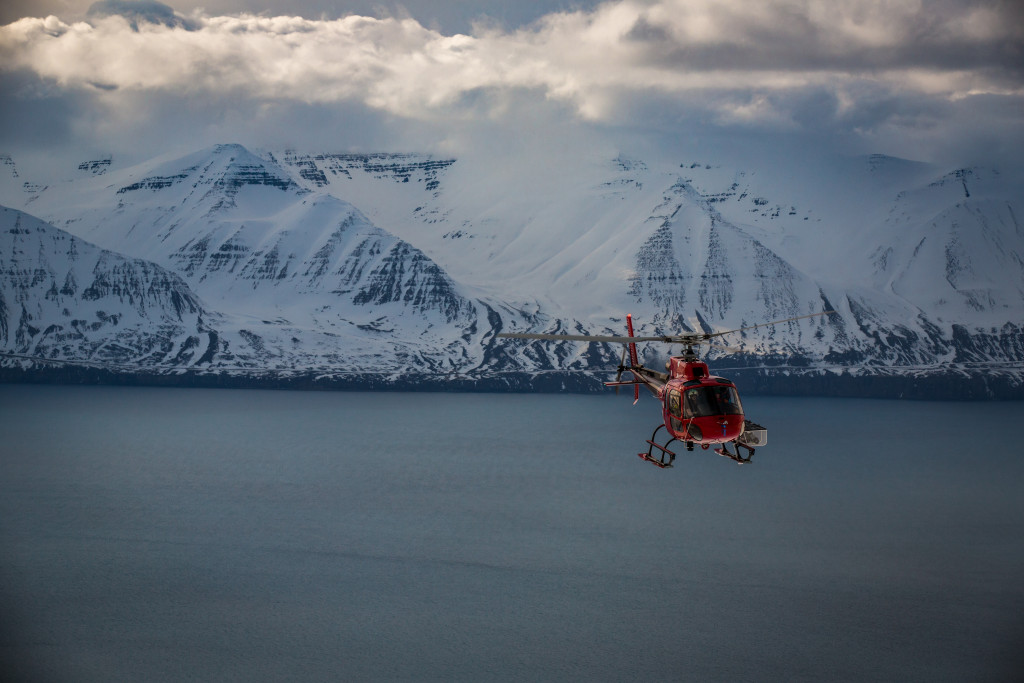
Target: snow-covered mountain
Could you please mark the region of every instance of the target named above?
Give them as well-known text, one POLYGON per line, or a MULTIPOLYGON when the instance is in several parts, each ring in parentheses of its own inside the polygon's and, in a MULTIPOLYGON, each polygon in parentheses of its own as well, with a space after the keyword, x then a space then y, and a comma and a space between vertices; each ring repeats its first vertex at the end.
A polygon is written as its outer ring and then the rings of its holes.
MULTIPOLYGON (((818 378, 818 388, 861 382, 885 393, 932 378, 984 377, 979 395, 1019 391, 1024 370, 1024 231, 1018 222, 1021 182, 985 168, 943 169, 880 155, 780 170, 740 169, 692 160, 650 164, 635 159, 581 160, 568 167, 530 167, 410 154, 304 154, 293 150, 255 153, 236 144, 121 168, 111 158, 82 162, 67 180, 26 181, 9 157, 0 168, 0 200, 109 250, 157 264, 181 277, 217 322, 217 346, 205 368, 246 368, 337 376, 356 373, 437 378, 546 378, 557 386, 575 371, 606 372, 617 364, 618 349, 595 344, 494 342, 497 330, 565 331, 622 334, 625 313, 632 312, 641 334, 730 329, 833 309, 836 314, 740 333, 727 340, 740 350, 710 350, 709 357, 765 390, 775 390, 784 377, 818 378)), ((669 350, 645 348, 646 362, 658 362, 669 350)))
POLYGON ((129 358, 138 366, 186 365, 210 360, 215 353, 218 334, 201 302, 179 276, 150 262, 130 258, 99 248, 20 211, 0 207, 0 342, 5 352, 27 357, 83 359, 102 364, 118 364, 129 358))
POLYGON ((236 145, 223 145, 178 159, 157 161, 127 170, 94 173, 95 164, 82 164, 83 176, 54 191, 31 195, 26 204, 89 241, 157 264, 178 274, 218 316, 218 348, 206 368, 243 368, 336 373, 397 372, 447 373, 471 369, 483 361, 483 336, 491 337, 487 305, 470 297, 449 276, 417 248, 370 223, 353 205, 332 196, 303 189, 279 166, 236 145))

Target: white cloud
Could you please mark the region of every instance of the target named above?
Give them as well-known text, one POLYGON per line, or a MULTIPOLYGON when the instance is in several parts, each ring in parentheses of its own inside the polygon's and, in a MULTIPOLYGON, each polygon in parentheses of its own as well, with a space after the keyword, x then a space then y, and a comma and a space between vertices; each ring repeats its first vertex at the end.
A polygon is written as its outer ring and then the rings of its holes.
POLYGON ((1020 42, 1023 29, 997 21, 992 8, 966 8, 937 22, 924 7, 905 2, 724 2, 720 0, 644 3, 627 0, 601 6, 596 12, 551 14, 541 25, 512 33, 486 32, 476 36, 445 36, 412 20, 353 17, 327 21, 290 17, 234 16, 196 17, 197 30, 134 21, 115 16, 67 25, 53 17, 20 20, 0 29, 0 41, 8 67, 23 67, 72 88, 101 84, 121 89, 236 90, 259 98, 327 102, 355 98, 405 116, 416 116, 457 102, 462 95, 480 88, 539 88, 551 97, 569 100, 583 110, 600 111, 586 100, 595 90, 691 92, 744 89, 778 90, 863 79, 953 97, 968 92, 1020 92, 1020 82, 1007 89, 1008 74, 991 71, 1001 65, 1000 45, 1020 42), (945 52, 971 52, 973 64, 946 65, 945 52))
POLYGON ((828 114, 836 126, 865 114, 860 93, 869 92, 872 112, 887 115, 876 103, 888 97, 952 102, 981 97, 1024 98, 1024 28, 1013 3, 918 2, 911 0, 769 0, 762 2, 731 0, 623 0, 603 4, 591 11, 558 12, 515 32, 480 27, 471 35, 445 35, 412 19, 357 17, 317 20, 294 17, 192 15, 182 22, 147 23, 136 15, 95 17, 90 22, 65 23, 54 17, 23 19, 0 28, 0 71, 29 73, 111 107, 124 106, 135 94, 153 94, 259 105, 289 103, 310 107, 358 104, 400 119, 430 124, 503 119, 515 99, 545 100, 585 121, 611 125, 632 125, 645 100, 723 125, 799 128, 808 118, 801 104, 813 100, 819 114, 822 92, 835 101, 828 114))

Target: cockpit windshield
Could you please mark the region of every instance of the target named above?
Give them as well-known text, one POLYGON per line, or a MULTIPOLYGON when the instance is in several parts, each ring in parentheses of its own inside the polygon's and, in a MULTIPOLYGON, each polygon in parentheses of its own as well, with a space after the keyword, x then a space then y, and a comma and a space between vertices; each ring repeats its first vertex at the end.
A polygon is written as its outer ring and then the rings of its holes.
POLYGON ((709 416, 742 414, 742 409, 737 391, 734 387, 726 385, 710 386, 705 385, 686 389, 684 393, 684 418, 709 416))

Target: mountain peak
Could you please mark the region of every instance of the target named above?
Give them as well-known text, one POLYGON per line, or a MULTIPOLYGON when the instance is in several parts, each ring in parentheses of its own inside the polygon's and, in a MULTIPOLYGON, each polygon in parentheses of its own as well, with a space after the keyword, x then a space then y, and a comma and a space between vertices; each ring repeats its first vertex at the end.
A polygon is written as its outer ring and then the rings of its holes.
POLYGON ((240 144, 216 145, 211 155, 219 159, 227 159, 223 163, 223 170, 214 184, 222 188, 230 195, 236 194, 243 186, 256 185, 275 187, 282 190, 298 190, 298 186, 286 172, 275 162, 262 159, 240 144))
POLYGON ((118 195, 140 190, 159 190, 186 183, 194 189, 207 185, 211 191, 218 191, 230 200, 245 186, 260 186, 273 187, 284 191, 299 190, 298 186, 284 170, 274 162, 266 160, 254 154, 240 144, 218 144, 195 153, 162 163, 158 167, 141 169, 137 174, 143 177, 118 189, 118 195))

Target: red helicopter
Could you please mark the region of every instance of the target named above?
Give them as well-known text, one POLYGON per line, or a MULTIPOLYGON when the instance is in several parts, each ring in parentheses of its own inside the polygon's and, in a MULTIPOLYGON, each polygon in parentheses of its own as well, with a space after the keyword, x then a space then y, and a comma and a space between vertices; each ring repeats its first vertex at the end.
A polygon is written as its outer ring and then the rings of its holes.
POLYGON ((767 445, 767 429, 746 419, 735 384, 730 380, 710 374, 708 365, 697 357, 694 347, 718 337, 742 331, 834 313, 827 311, 715 333, 692 333, 673 336, 634 337, 632 317, 627 315, 627 336, 576 335, 532 333, 499 333, 497 337, 518 339, 620 343, 625 344, 615 382, 604 382, 607 387, 634 386, 634 405, 638 401, 640 385, 644 386, 662 403, 663 421, 652 433, 647 451, 638 453, 639 457, 661 468, 671 468, 676 454, 667 448, 675 441, 683 442, 689 452, 697 443, 705 450, 714 444, 722 444, 715 452, 740 464, 750 463, 756 447, 767 445), (666 365, 667 373, 659 372, 639 364, 636 348, 636 342, 660 342, 685 345, 685 352, 679 356, 672 356, 666 365), (656 442, 657 433, 664 428, 671 437, 663 445, 656 442), (622 381, 623 372, 631 373, 633 380, 622 381), (627 350, 630 362, 626 366, 627 350))

